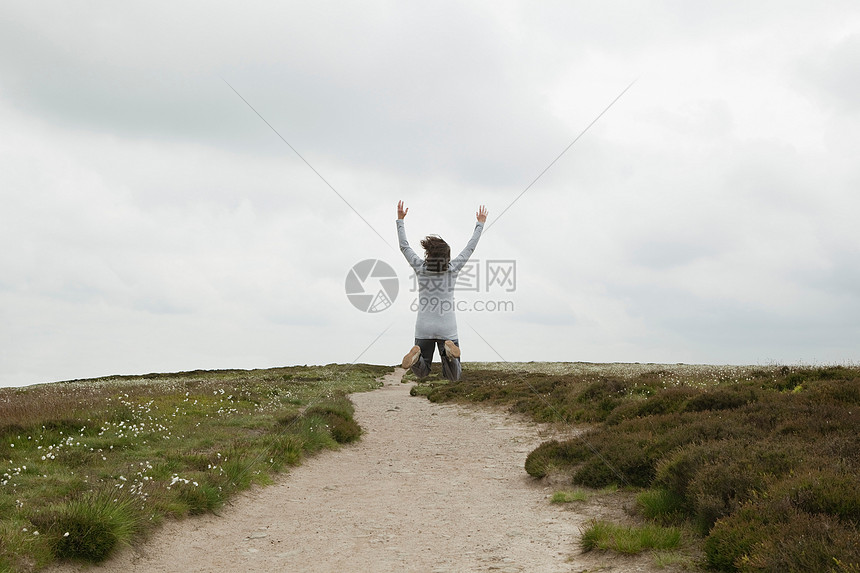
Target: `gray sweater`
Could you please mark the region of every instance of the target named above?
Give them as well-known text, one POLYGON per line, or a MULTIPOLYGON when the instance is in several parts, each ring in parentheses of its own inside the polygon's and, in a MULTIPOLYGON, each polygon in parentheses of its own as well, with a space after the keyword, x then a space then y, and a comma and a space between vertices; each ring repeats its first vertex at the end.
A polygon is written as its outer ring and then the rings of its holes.
POLYGON ((397 228, 400 250, 416 274, 418 287, 418 312, 415 330, 415 338, 453 340, 458 339, 455 311, 454 290, 458 274, 475 250, 485 223, 477 222, 471 238, 461 253, 449 263, 447 270, 442 272, 432 272, 427 270, 426 263, 409 245, 405 231, 404 220, 397 219, 397 228))

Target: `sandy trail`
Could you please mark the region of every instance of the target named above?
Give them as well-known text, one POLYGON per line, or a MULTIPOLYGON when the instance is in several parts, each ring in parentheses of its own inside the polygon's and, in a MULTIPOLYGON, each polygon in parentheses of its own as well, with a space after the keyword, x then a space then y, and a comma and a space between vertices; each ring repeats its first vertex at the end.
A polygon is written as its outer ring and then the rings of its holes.
MULTIPOLYGON (((409 396, 410 385, 399 383, 404 371, 399 368, 384 379, 385 386, 379 390, 353 395, 357 419, 365 431, 361 441, 335 452, 325 452, 306 461, 274 485, 242 495, 218 515, 167 523, 147 543, 126 550, 98 568, 65 565, 54 569, 56 573, 83 570, 111 572, 334 571, 366 571, 381 572, 518 571, 560 572, 581 571, 599 564, 593 556, 580 556, 576 544, 580 527, 595 511, 565 509, 547 502, 552 489, 530 478, 522 468, 526 456, 541 440, 541 428, 496 411, 438 404, 409 396)), ((640 571, 650 569, 640 560, 609 563, 599 558, 606 571, 640 571)))

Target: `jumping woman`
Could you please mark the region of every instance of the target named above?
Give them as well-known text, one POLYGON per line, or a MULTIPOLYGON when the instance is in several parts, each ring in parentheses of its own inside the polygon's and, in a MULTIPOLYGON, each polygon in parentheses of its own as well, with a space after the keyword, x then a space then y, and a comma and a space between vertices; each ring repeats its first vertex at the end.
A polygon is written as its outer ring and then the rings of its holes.
POLYGON ((434 348, 438 347, 441 359, 443 377, 455 382, 461 377, 460 353, 453 296, 457 276, 474 251, 481 235, 488 212, 484 206, 480 206, 476 214, 477 222, 472 236, 464 249, 455 259, 451 260, 449 245, 438 236, 431 235, 420 241, 425 253, 424 260, 410 247, 406 237, 404 220, 409 208, 404 208, 403 201, 399 201, 397 208, 397 228, 400 250, 416 274, 418 286, 418 311, 415 330, 415 344, 402 360, 402 367, 411 369, 421 379, 429 374, 434 354, 434 348))

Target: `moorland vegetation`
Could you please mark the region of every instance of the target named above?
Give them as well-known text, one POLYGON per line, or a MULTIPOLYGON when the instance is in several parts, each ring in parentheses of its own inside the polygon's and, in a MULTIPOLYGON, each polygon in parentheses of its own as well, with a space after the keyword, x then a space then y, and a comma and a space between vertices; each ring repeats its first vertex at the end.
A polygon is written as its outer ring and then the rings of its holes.
POLYGON ((138 376, 122 376, 38 385, 24 388, 0 388, 0 573, 31 572, 57 560, 102 561, 121 545, 143 539, 163 520, 216 511, 234 494, 253 485, 270 483, 276 474, 300 463, 305 456, 358 439, 361 432, 346 394, 380 387, 376 379, 392 370, 388 366, 358 365, 301 366, 263 370, 202 371, 138 376))
MULTIPOLYGON (((602 488, 613 485, 637 492, 638 515, 652 538, 656 533, 647 526, 663 527, 674 540, 677 526, 691 532, 702 554, 697 563, 707 569, 730 572, 860 572, 860 367, 633 365, 616 365, 519 363, 467 365, 460 383, 431 379, 412 390, 432 400, 502 405, 537 421, 560 423, 578 431, 571 439, 546 441, 528 455, 524 469, 533 477, 561 476, 575 486, 602 488)), ((582 549, 623 549, 624 543, 610 543, 630 530, 597 521, 583 535, 582 549)))

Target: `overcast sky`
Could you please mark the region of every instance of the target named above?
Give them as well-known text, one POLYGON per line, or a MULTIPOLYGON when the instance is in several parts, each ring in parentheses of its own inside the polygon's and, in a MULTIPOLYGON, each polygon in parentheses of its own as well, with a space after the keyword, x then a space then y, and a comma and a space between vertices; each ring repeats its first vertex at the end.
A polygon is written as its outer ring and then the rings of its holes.
POLYGON ((6 386, 115 374, 353 362, 396 364, 412 344, 414 321, 408 266, 396 248, 396 202, 402 198, 410 208, 405 227, 414 247, 428 233, 439 233, 458 253, 472 232, 478 205, 487 204, 490 224, 474 255, 482 283, 458 299, 507 309, 458 313, 463 360, 731 363, 857 363, 860 354, 860 4, 849 1, 478 2, 148 2, 6 2, 0 14, 0 384, 6 386), (352 307, 343 290, 351 265, 370 257, 390 263, 399 276, 400 293, 390 309, 369 314, 352 307), (516 261, 515 290, 486 283, 489 260, 516 261), (635 79, 635 84, 500 218, 512 201, 635 79), (342 197, 343 201, 224 82, 231 84, 342 197))

